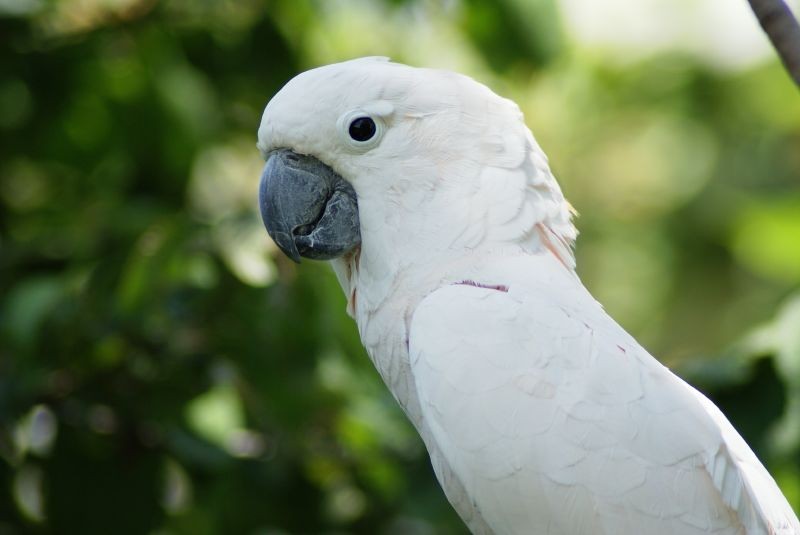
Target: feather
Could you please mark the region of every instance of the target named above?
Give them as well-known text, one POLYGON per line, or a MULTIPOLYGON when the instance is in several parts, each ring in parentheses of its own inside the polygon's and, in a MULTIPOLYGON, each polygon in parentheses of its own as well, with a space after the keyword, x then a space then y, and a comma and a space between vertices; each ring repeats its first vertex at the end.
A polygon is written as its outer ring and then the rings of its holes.
POLYGON ((605 314, 575 278, 570 276, 549 254, 505 259, 500 270, 513 294, 463 284, 443 287, 428 295, 415 310, 410 327, 409 349, 422 413, 445 460, 495 534, 555 533, 606 533, 620 535, 645 533, 786 534, 800 532, 794 513, 767 472, 717 409, 705 398, 656 361, 605 314), (546 273, 557 282, 558 292, 529 273, 546 273), (549 503, 533 519, 527 513, 533 504, 549 503))

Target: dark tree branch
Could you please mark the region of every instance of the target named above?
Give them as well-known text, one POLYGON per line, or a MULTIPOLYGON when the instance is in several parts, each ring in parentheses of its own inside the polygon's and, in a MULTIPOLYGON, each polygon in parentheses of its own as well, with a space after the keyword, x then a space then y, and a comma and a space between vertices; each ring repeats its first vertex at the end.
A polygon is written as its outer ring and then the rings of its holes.
POLYGON ((796 83, 800 88, 800 26, 789 8, 783 0, 748 0, 748 1, 760 24, 770 39, 785 67, 796 83))

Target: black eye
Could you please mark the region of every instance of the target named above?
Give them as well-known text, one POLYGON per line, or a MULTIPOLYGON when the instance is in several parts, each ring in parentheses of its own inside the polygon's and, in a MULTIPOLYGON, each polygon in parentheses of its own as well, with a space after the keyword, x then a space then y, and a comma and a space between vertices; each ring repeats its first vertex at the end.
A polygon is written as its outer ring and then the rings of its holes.
POLYGON ((351 138, 356 141, 363 142, 367 141, 375 135, 376 131, 376 126, 374 121, 368 117, 358 117, 351 122, 348 131, 351 138))

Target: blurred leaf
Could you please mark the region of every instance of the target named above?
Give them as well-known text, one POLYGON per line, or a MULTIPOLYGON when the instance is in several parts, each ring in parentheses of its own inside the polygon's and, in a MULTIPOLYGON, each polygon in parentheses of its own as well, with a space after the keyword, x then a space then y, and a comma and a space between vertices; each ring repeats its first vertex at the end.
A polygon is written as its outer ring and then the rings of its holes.
POLYGON ((800 217, 800 198, 783 198, 771 201, 752 202, 740 215, 732 237, 733 249, 744 264, 760 275, 789 282, 800 282, 800 217))
POLYGON ((42 277, 38 278, 31 278, 16 287, 6 298, 3 308, 3 314, 2 329, 7 332, 9 340, 23 347, 28 347, 33 344, 37 330, 48 313, 52 311, 59 298, 63 295, 63 288, 61 280, 56 277, 42 277))
POLYGON ((463 12, 462 24, 466 33, 475 43, 477 50, 484 54, 491 66, 497 70, 502 71, 526 62, 540 68, 550 62, 560 51, 562 38, 556 5, 553 0, 467 0, 463 12))
POLYGON ((244 427, 244 418, 242 406, 237 393, 232 384, 225 382, 216 385, 206 392, 193 400, 187 405, 186 412, 188 421, 191 428, 211 442, 225 449, 229 447, 233 434, 244 427))

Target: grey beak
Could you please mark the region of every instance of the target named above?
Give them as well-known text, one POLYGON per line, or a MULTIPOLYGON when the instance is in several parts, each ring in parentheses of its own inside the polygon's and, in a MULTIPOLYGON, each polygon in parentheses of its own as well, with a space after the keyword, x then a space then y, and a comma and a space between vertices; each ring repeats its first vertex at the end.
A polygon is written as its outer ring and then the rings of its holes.
POLYGON ((351 185, 329 167, 312 156, 298 154, 288 149, 281 149, 271 153, 262 173, 259 194, 259 202, 262 219, 268 233, 283 252, 298 264, 301 257, 324 260, 340 257, 361 244, 357 201, 355 192, 351 185))

